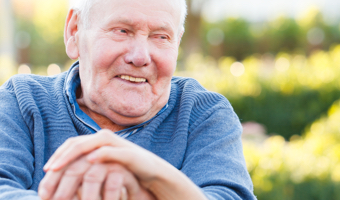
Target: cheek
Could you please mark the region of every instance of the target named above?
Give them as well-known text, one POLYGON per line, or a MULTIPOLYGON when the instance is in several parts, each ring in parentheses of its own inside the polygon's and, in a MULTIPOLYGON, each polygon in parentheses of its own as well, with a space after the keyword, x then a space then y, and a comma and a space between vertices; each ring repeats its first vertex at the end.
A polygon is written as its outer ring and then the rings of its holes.
POLYGON ((177 54, 172 52, 172 55, 168 52, 158 57, 156 64, 157 68, 157 80, 156 84, 153 85, 152 90, 153 93, 159 95, 165 94, 164 92, 168 91, 169 90, 169 86, 171 83, 171 79, 173 75, 176 68, 177 58, 177 54), (166 55, 168 56, 163 56, 166 55))
POLYGON ((117 60, 123 52, 124 50, 122 46, 123 45, 121 45, 109 40, 102 40, 104 41, 100 41, 97 43, 92 51, 93 52, 92 65, 99 69, 100 71, 109 68, 113 63, 117 61, 117 60))
POLYGON ((152 50, 154 54, 152 55, 154 55, 153 59, 157 67, 158 75, 162 74, 163 75, 167 75, 171 74, 171 77, 176 67, 178 52, 178 50, 177 45, 173 44, 170 44, 165 47, 161 48, 153 46, 152 50))
POLYGON ((177 54, 176 52, 172 52, 170 53, 166 53, 159 57, 157 65, 158 76, 163 78, 169 78, 171 79, 176 68, 177 60, 177 54), (167 56, 162 56, 165 55, 167 56))

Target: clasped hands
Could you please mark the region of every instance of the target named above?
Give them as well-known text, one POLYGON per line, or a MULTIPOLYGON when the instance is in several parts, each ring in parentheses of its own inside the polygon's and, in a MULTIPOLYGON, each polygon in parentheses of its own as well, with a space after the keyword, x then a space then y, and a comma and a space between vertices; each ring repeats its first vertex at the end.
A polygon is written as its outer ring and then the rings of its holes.
POLYGON ((149 189, 152 187, 152 183, 156 177, 155 173, 157 169, 156 162, 152 161, 156 156, 144 149, 132 143, 117 136, 109 130, 103 130, 93 135, 81 136, 69 139, 55 152, 43 169, 47 172, 44 178, 40 183, 38 193, 41 199, 45 200, 49 199, 58 200, 97 200, 101 199, 106 200, 152 200, 156 199, 149 189))
POLYGON ((44 200, 99 200, 97 199, 109 200, 208 200, 202 191, 184 174, 169 163, 151 152, 129 141, 119 137, 109 130, 102 130, 92 135, 80 136, 68 139, 64 144, 59 147, 46 164, 44 169, 47 173, 39 185, 38 195, 44 200))

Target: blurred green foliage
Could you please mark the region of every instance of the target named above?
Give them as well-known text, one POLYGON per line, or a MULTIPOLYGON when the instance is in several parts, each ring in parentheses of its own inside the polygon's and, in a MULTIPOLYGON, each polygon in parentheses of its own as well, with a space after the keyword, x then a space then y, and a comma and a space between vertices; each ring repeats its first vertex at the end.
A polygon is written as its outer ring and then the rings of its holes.
POLYGON ((248 169, 254 183, 255 193, 260 200, 299 200, 304 199, 333 200, 340 199, 340 130, 339 126, 340 116, 340 99, 332 105, 325 116, 317 120, 310 125, 302 137, 296 135, 287 143, 282 136, 271 136, 262 143, 256 143, 249 141, 244 141, 244 151, 248 169))
POLYGON ((311 8, 299 17, 300 18, 294 19, 281 16, 276 18, 275 20, 261 23, 250 23, 241 18, 230 18, 214 23, 208 23, 203 20, 201 28, 201 40, 204 41, 202 47, 204 55, 210 55, 216 58, 224 55, 233 57, 238 60, 242 60, 251 55, 257 53, 263 54, 268 53, 276 54, 280 52, 293 53, 301 53, 307 55, 311 54, 315 49, 327 50, 334 44, 340 44, 340 30, 338 24, 328 24, 324 21, 322 13, 321 14, 317 8, 311 8), (218 35, 211 33, 217 29, 223 32, 223 40, 219 43, 211 42, 210 35, 213 34, 213 37, 218 37, 218 35))
MULTIPOLYGON (((64 39, 63 37, 64 25, 68 9, 68 0, 51 1, 39 0, 34 0, 29 3, 26 8, 22 5, 22 1, 18 1, 18 4, 13 3, 15 13, 16 28, 17 32, 23 32, 29 34, 29 45, 24 48, 18 48, 18 60, 19 64, 26 63, 30 65, 33 73, 37 73, 42 70, 45 70, 50 63, 57 63, 61 66, 70 61, 65 52, 64 39)), ((16 39, 20 41, 20 37, 16 39)))
POLYGON ((249 121, 255 121, 265 125, 269 133, 281 135, 288 139, 295 134, 301 134, 307 125, 311 123, 325 113, 331 104, 340 97, 340 55, 340 45, 337 45, 328 52, 320 51, 314 52, 311 56, 307 57, 297 54, 292 54, 280 53, 275 56, 267 54, 261 56, 257 55, 246 58, 242 63, 238 62, 232 57, 222 57, 218 60, 208 56, 205 57, 200 54, 194 54, 186 61, 187 71, 183 72, 177 72, 177 75, 194 77, 207 88, 225 95, 230 101, 242 122, 249 121), (240 69, 242 74, 237 74, 240 69), (232 71, 235 67, 236 71, 232 71))

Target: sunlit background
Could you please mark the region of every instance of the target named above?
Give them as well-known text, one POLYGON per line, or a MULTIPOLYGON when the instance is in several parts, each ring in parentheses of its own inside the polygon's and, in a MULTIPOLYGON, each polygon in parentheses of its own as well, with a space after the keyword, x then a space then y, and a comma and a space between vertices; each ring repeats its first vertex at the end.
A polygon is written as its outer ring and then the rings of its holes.
MULTIPOLYGON (((176 75, 193 77, 210 90, 221 93, 229 99, 240 118, 244 128, 243 138, 246 161, 255 186, 255 194, 262 200, 325 200, 340 199, 340 0, 334 0, 222 0, 188 0, 189 13, 186 26, 186 32, 181 45, 176 75)), ((69 4, 68 0, 0 0, 0 85, 15 74, 36 74, 52 76, 67 70, 73 61, 66 56, 63 40, 63 27, 69 4)))

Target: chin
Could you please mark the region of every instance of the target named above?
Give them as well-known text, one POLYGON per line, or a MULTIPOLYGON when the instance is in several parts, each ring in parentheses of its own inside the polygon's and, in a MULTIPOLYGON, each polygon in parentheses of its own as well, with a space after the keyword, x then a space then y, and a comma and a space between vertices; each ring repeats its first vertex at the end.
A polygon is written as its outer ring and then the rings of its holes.
POLYGON ((150 112, 151 108, 151 106, 142 105, 130 104, 128 105, 119 107, 118 109, 112 109, 113 111, 119 115, 130 118, 138 118, 142 117, 146 115, 150 112), (135 105, 136 106, 131 106, 131 105, 135 105))

